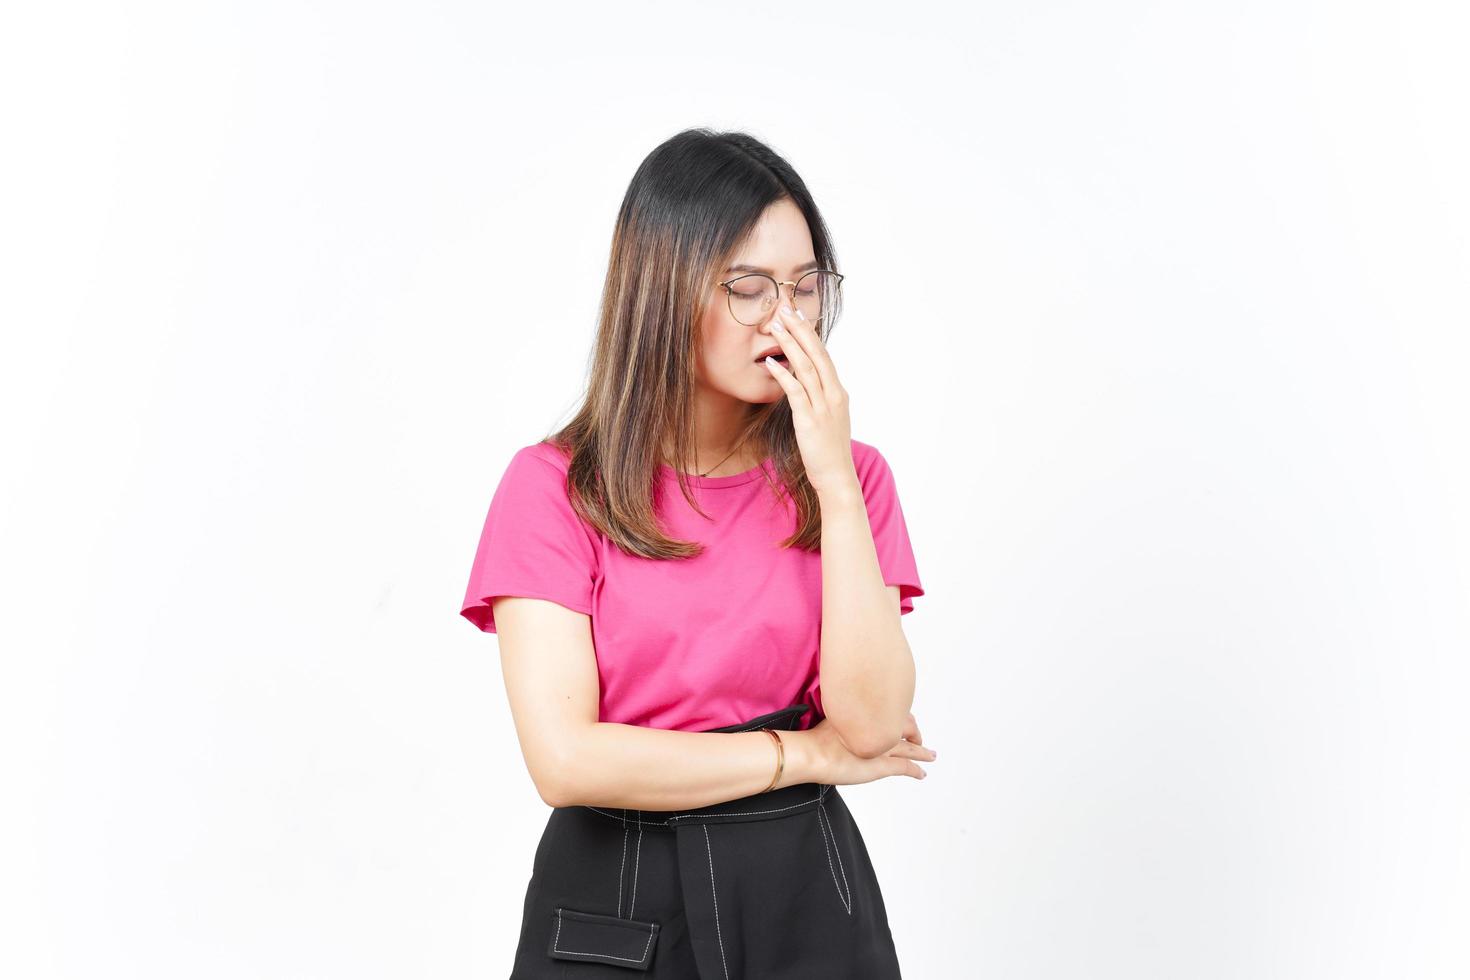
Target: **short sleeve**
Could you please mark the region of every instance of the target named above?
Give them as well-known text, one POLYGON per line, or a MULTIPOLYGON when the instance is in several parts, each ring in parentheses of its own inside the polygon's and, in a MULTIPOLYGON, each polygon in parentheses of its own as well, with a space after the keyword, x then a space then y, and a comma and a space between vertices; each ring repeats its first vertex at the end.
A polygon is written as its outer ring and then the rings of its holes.
POLYGON ((885 584, 899 586, 900 614, 912 612, 913 598, 924 594, 898 494, 895 478, 886 460, 876 448, 853 440, 854 461, 862 490, 878 560, 885 584))
POLYGON ((462 604, 461 614, 484 632, 496 632, 491 601, 496 596, 517 596, 552 600, 575 611, 590 615, 598 558, 591 531, 571 506, 564 461, 561 466, 548 455, 561 459, 559 451, 546 442, 519 449, 509 463, 491 499, 462 604))

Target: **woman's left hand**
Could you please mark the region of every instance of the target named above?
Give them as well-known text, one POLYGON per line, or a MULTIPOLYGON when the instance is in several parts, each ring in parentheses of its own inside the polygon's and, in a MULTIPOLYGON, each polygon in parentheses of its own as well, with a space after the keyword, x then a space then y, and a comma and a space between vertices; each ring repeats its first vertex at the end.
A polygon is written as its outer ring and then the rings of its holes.
POLYGON ((810 322, 782 304, 772 323, 772 332, 787 358, 787 367, 769 359, 764 362, 784 390, 791 408, 795 433, 808 480, 819 493, 857 481, 851 446, 848 396, 838 379, 835 367, 822 340, 810 322))

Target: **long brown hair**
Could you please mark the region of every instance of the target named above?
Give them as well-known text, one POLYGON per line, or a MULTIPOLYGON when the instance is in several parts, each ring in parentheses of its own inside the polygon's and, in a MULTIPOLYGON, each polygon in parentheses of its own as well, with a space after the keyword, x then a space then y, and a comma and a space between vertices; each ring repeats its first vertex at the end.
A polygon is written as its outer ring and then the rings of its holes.
MULTIPOLYGON (((702 544, 667 537, 656 520, 654 495, 665 444, 678 462, 688 458, 695 444, 693 402, 699 330, 716 281, 772 203, 788 198, 806 219, 819 266, 837 271, 836 257, 825 224, 803 181, 783 157, 749 134, 693 128, 679 132, 648 153, 633 176, 616 219, 599 320, 584 399, 572 420, 546 438, 570 455, 568 488, 575 511, 626 552, 650 558, 687 558, 703 552, 702 544)), ((779 482, 765 478, 775 494, 786 493, 797 507, 796 531, 781 544, 818 551, 821 533, 819 501, 806 476, 794 434, 789 402, 783 397, 768 405, 752 405, 742 438, 771 460, 779 482)), ((829 336, 841 297, 828 297, 820 335, 829 336)), ((701 513, 679 464, 674 466, 684 498, 701 513)))

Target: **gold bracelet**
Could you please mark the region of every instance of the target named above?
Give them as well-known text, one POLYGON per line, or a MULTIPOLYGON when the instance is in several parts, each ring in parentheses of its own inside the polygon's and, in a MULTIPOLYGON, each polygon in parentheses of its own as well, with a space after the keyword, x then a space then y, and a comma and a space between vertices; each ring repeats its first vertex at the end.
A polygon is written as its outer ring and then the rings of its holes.
POLYGON ((778 734, 772 728, 764 727, 759 730, 767 732, 776 743, 778 760, 775 774, 770 784, 762 793, 771 791, 779 781, 784 769, 784 743, 778 734))

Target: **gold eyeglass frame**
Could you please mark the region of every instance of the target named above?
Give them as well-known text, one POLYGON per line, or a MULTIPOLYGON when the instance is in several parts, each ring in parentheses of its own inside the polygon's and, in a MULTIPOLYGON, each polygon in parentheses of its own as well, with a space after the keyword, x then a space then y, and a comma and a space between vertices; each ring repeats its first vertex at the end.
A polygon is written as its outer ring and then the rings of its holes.
MULTIPOLYGON (((775 284, 776 302, 780 303, 782 285, 789 286, 792 306, 796 308, 795 292, 797 284, 803 279, 815 273, 821 273, 834 277, 834 292, 840 293, 840 288, 845 275, 834 270, 824 269, 812 269, 804 273, 795 281, 782 281, 764 273, 745 273, 716 284, 725 288, 727 297, 727 308, 735 320, 743 325, 756 326, 760 324, 747 324, 735 314, 732 301, 733 291, 731 284, 742 279, 754 277, 764 278, 775 284)), ((829 317, 825 313, 812 319, 813 324, 825 320, 829 317)))

